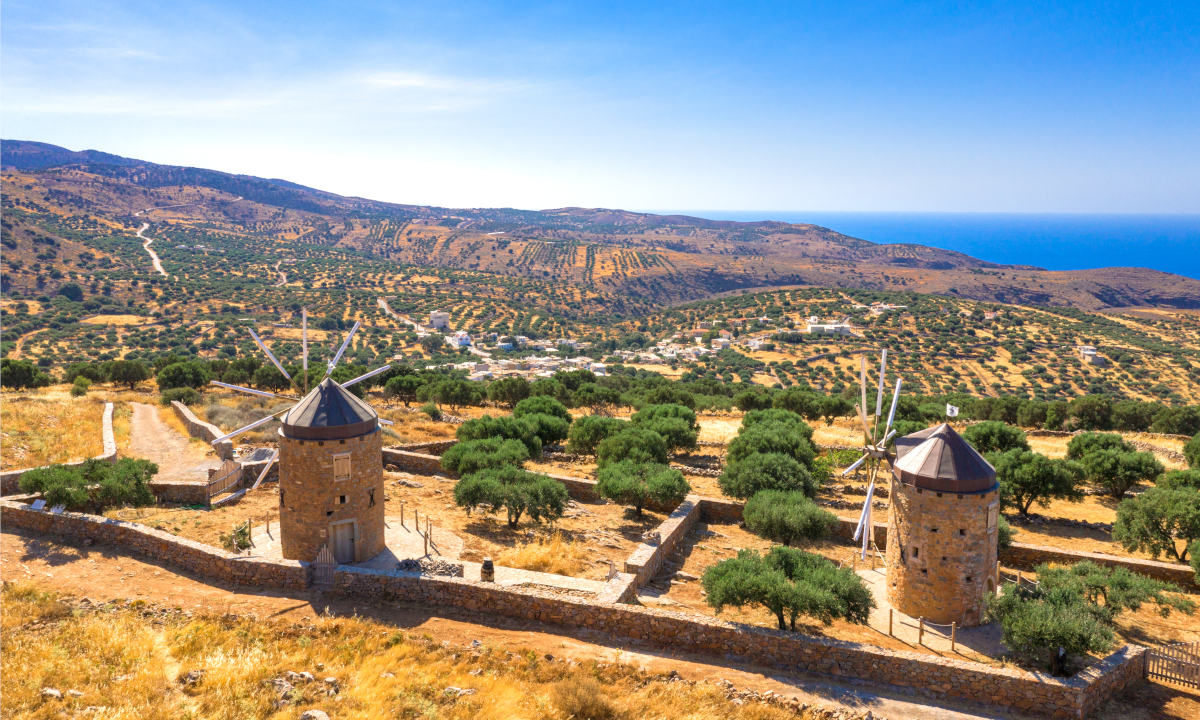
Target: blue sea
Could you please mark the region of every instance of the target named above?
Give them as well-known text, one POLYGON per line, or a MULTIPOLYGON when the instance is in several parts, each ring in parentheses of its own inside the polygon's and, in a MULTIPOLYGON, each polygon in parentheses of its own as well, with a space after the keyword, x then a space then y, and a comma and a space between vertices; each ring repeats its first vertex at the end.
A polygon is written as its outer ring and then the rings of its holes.
POLYGON ((670 211, 712 219, 747 221, 770 220, 818 224, 844 234, 882 244, 913 243, 957 251, 995 263, 1033 265, 1052 270, 1089 269, 1103 267, 1146 267, 1200 279, 1200 214, 1155 215, 1095 214, 1030 214, 756 211, 670 211))

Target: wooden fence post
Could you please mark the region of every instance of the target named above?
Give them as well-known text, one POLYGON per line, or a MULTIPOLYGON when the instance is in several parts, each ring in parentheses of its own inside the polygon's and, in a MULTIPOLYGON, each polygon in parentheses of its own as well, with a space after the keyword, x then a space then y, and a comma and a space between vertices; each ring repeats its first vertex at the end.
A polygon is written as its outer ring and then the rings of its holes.
POLYGON ((951 648, 952 652, 956 652, 956 634, 957 626, 956 621, 951 623, 951 648))
POLYGON ((893 637, 893 624, 894 608, 889 607, 888 635, 893 637))
POLYGON ((400 522, 401 526, 406 528, 404 520, 405 510, 405 502, 401 499, 400 506, 400 522))
POLYGON ((919 633, 918 644, 923 646, 923 637, 925 626, 923 615, 919 620, 919 633))

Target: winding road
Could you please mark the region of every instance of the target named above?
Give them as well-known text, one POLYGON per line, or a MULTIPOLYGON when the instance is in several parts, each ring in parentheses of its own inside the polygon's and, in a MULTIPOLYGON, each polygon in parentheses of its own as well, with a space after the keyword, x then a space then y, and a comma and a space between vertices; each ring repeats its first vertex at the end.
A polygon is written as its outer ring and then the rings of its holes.
POLYGON ((154 240, 143 235, 144 231, 149 228, 149 222, 144 222, 135 235, 139 238, 143 240, 143 247, 151 257, 154 268, 159 274, 165 277, 167 276, 160 259, 158 255, 150 246, 154 240))
POLYGON ((275 264, 274 268, 279 276, 279 280, 272 287, 281 287, 287 283, 287 274, 280 269, 280 267, 282 260, 275 264))

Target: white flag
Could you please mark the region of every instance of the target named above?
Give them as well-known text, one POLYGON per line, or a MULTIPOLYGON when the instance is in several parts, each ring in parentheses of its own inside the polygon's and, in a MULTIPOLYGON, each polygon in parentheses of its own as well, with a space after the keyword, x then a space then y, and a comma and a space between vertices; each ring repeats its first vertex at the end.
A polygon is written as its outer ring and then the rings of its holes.
POLYGON ((953 405, 947 404, 946 407, 946 413, 947 417, 957 417, 959 413, 959 408, 953 405))

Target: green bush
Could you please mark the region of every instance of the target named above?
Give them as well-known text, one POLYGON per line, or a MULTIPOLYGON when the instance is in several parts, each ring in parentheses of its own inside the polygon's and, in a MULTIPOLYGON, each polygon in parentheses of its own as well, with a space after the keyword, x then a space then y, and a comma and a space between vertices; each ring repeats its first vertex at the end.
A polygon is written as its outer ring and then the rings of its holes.
POLYGON ((1113 433, 1085 432, 1073 437, 1068 444, 1067 458, 1074 460, 1079 460, 1093 452, 1112 449, 1124 452, 1133 452, 1137 449, 1131 444, 1125 441, 1120 435, 1113 433))
POLYGON ((646 405, 632 415, 631 422, 637 425, 651 423, 658 419, 667 418, 680 419, 693 431, 698 432, 699 428, 696 413, 692 408, 677 404, 662 404, 660 405, 646 405))
POLYGON ((581 454, 593 454, 601 441, 619 432, 630 424, 626 421, 606 416, 594 415, 579 417, 570 426, 568 433, 569 444, 568 448, 571 452, 581 454))
POLYGON ((746 502, 743 513, 745 525, 751 532, 789 547, 805 541, 827 538, 838 523, 838 518, 833 514, 819 507, 809 498, 802 493, 792 491, 764 490, 755 494, 746 502))
POLYGON ((968 427, 963 433, 963 437, 974 446, 977 451, 985 454, 991 452, 1004 452, 1014 449, 1031 450, 1024 432, 1018 428, 996 421, 986 421, 968 427))
POLYGON ((637 423, 635 426, 654 432, 661 436, 666 443, 669 452, 673 453, 682 450, 691 450, 697 447, 698 432, 689 426, 684 418, 663 416, 637 423))
POLYGON ((1200 492, 1200 468, 1195 469, 1181 470, 1167 472, 1159 476, 1155 482, 1157 487, 1172 489, 1178 489, 1191 488, 1200 492))
POLYGON ((534 395, 518 402, 514 407, 513 416, 519 418, 534 414, 545 414, 558 417, 569 424, 572 418, 567 408, 555 398, 548 395, 534 395))
POLYGON ((744 431, 754 426, 762 424, 782 424, 795 429, 803 438, 811 443, 813 434, 813 430, 804 420, 801 416, 794 412, 777 408, 754 410, 745 413, 739 431, 744 431))
POLYGON ((1190 468, 1200 470, 1200 433, 1198 433, 1188 441, 1184 448, 1184 454, 1190 468))
POLYGON ((557 445, 568 437, 570 424, 556 416, 540 413, 523 415, 519 420, 530 426, 543 445, 557 445))
POLYGON ((607 465, 598 471, 598 482, 595 489, 598 495, 623 505, 632 506, 637 514, 641 516, 644 506, 653 505, 662 508, 674 507, 680 503, 691 489, 681 472, 665 465, 625 460, 607 465))
POLYGON ((1147 452, 1124 452, 1113 448, 1089 451, 1080 461, 1087 480, 1099 487, 1112 497, 1120 499, 1131 489, 1143 482, 1151 482, 1163 472, 1164 468, 1152 454, 1147 452))
POLYGON ((749 498, 765 490, 799 492, 809 497, 815 497, 818 486, 810 471, 791 456, 780 453, 754 453, 727 465, 717 481, 724 495, 741 499, 749 498))
POLYGON ((77 376, 71 386, 70 394, 74 397, 81 397, 86 395, 90 387, 91 383, 85 376, 77 376))
POLYGON ((1015 532, 1002 514, 998 519, 998 549, 1004 549, 1011 547, 1015 532))
POLYGON ((596 449, 597 468, 602 468, 611 463, 627 460, 645 463, 654 463, 664 465, 668 464, 668 451, 666 441, 655 432, 641 428, 630 426, 600 442, 596 449))
POLYGON ((776 423, 761 423, 742 429, 729 446, 726 458, 728 464, 736 463, 752 454, 759 453, 777 453, 790 456, 806 468, 811 468, 816 455, 815 449, 802 433, 797 431, 795 426, 776 423))
POLYGON ((160 401, 162 405, 170 405, 171 402, 177 401, 185 405, 193 405, 197 403, 201 400, 201 395, 196 389, 189 387, 176 387, 163 391, 160 395, 160 401))
POLYGON ((568 499, 566 488, 562 483, 546 476, 509 465, 489 468, 467 475, 455 484, 454 495, 456 504, 470 511, 477 508, 492 514, 503 509, 507 515, 507 525, 514 529, 525 514, 536 522, 552 521, 562 516, 568 499))
POLYGON ((452 446, 442 455, 441 464, 445 470, 461 475, 467 475, 486 469, 507 466, 517 466, 529 459, 528 447, 518 440, 494 438, 490 438, 460 442, 452 446))
POLYGON ((93 459, 75 467, 57 465, 31 470, 21 476, 19 486, 24 493, 41 493, 49 506, 64 505, 68 510, 100 512, 111 506, 141 506, 155 503, 155 499, 149 488, 149 482, 159 469, 154 463, 140 459, 124 458, 113 464, 93 459))
POLYGON ((91 494, 88 488, 88 484, 78 469, 59 465, 30 470, 22 474, 19 480, 19 487, 24 494, 40 493, 49 506, 64 505, 68 510, 81 511, 91 508, 91 494))
POLYGON ((753 550, 741 550, 735 558, 722 561, 707 570, 702 579, 707 602, 718 613, 727 606, 763 605, 776 616, 779 630, 795 629, 795 621, 799 615, 811 616, 828 625, 836 618, 864 625, 875 602, 860 577, 849 568, 839 568, 825 557, 791 548, 774 547, 763 557, 753 550))
POLYGON ((424 403, 420 409, 421 412, 425 414, 433 420, 438 421, 442 420, 443 414, 437 404, 431 401, 424 403))
POLYGON ((525 445, 530 458, 540 457, 542 450, 542 442, 531 423, 514 417, 496 417, 486 415, 461 423, 455 435, 461 441, 479 440, 489 438, 514 439, 525 445))
POLYGON ((0 387, 8 389, 18 389, 42 387, 48 386, 51 382, 51 377, 29 360, 16 360, 4 357, 0 362, 0 387))
POLYGON ((159 371, 156 377, 159 389, 163 391, 175 388, 199 388, 207 384, 212 379, 207 363, 201 360, 193 360, 191 361, 174 363, 166 366, 159 371))

